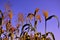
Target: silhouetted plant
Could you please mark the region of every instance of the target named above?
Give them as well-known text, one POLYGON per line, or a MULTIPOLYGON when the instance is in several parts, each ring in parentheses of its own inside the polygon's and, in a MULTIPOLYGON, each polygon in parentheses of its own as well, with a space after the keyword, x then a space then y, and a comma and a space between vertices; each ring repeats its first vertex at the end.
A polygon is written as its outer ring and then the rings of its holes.
MULTIPOLYGON (((55 18, 57 19, 58 25, 58 29, 59 27, 59 21, 57 16, 56 15, 52 15, 48 17, 48 12, 47 11, 43 11, 43 14, 45 18, 45 34, 46 34, 46 30, 47 26, 46 25, 47 21, 54 17, 55 18)), ((46 37, 46 35, 44 36, 46 37)), ((55 39, 54 38, 54 40, 55 40, 55 39)))

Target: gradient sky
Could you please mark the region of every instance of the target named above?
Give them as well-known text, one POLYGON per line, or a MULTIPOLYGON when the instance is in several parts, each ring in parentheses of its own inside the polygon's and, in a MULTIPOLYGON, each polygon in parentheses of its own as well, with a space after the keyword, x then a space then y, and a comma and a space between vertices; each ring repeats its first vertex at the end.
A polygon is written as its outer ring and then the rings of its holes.
MULTIPOLYGON (((29 12, 32 12, 33 13, 36 8, 39 8, 41 10, 37 13, 41 15, 42 22, 40 24, 38 21, 37 30, 37 31, 42 33, 43 35, 45 31, 44 30, 45 26, 44 25, 44 17, 42 13, 42 10, 44 10, 48 11, 49 15, 49 16, 54 14, 54 15, 58 16, 58 17, 60 21, 60 0, 0 0, 0 11, 1 9, 3 13, 5 9, 4 8, 4 4, 8 2, 9 1, 11 5, 11 9, 12 9, 14 15, 12 21, 13 26, 17 25, 16 24, 16 22, 15 22, 17 17, 16 17, 18 13, 19 12, 24 13, 25 16, 27 16, 29 12)), ((57 24, 57 20, 54 18, 53 18, 47 22, 47 32, 53 32, 55 36, 56 40, 60 40, 60 27, 58 30, 57 24)))

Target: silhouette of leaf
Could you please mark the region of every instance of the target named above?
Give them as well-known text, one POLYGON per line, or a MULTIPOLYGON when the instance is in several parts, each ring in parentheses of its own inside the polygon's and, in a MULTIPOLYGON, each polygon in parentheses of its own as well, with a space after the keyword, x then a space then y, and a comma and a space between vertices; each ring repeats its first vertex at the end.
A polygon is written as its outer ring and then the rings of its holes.
POLYGON ((29 18, 30 18, 30 21, 34 16, 34 14, 30 13, 26 16, 29 18))
POLYGON ((46 21, 49 20, 54 17, 55 18, 57 19, 58 25, 58 29, 59 27, 59 23, 60 25, 58 17, 54 15, 50 16, 46 19, 46 21))
POLYGON ((25 30, 29 29, 31 27, 27 27, 25 30))
POLYGON ((53 40, 55 40, 54 34, 51 32, 46 33, 47 37, 49 33, 50 34, 53 40))
POLYGON ((20 37, 24 32, 24 28, 27 26, 29 26, 25 29, 26 31, 28 27, 28 31, 29 30, 30 24, 26 24, 22 26, 20 37))
POLYGON ((30 27, 30 24, 25 24, 24 26, 23 24, 22 31, 26 26, 30 27))

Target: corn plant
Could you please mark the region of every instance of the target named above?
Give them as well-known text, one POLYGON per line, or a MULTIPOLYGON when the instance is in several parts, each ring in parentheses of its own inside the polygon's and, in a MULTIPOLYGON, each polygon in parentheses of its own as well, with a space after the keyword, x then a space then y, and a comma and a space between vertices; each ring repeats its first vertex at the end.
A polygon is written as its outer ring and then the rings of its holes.
MULTIPOLYGON (((58 29, 59 27, 59 21, 57 16, 56 15, 52 15, 48 17, 48 12, 46 11, 44 11, 43 14, 45 18, 45 34, 46 34, 46 30, 47 26, 46 25, 47 21, 54 17, 55 18, 57 19, 58 25, 58 29)), ((43 39, 46 40, 46 39, 47 38, 43 39)), ((44 36, 46 37, 46 35, 44 36)), ((54 40, 55 40, 55 39, 54 38, 54 40)))

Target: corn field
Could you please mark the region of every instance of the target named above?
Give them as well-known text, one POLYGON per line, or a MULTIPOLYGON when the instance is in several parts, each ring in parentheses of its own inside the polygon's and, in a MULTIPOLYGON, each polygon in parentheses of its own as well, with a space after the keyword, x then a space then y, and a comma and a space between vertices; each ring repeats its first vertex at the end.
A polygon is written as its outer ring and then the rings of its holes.
POLYGON ((44 18, 45 22, 45 31, 44 29, 45 33, 45 34, 40 33, 42 32, 37 32, 36 28, 37 29, 38 20, 41 24, 42 19, 41 21, 41 15, 38 14, 39 8, 35 8, 37 9, 33 12, 35 13, 28 13, 28 14, 24 20, 24 14, 22 13, 18 13, 17 21, 18 23, 16 27, 17 28, 12 27, 13 24, 11 24, 11 19, 12 21, 13 14, 11 8, 10 10, 8 6, 7 5, 6 11, 5 11, 3 15, 3 13, 0 9, 1 18, 0 16, 0 40, 55 40, 55 37, 53 33, 51 32, 46 32, 47 25, 47 21, 53 18, 53 17, 57 19, 57 23, 58 23, 57 27, 59 28, 59 20, 57 16, 55 15, 48 16, 48 12, 47 11, 43 11, 43 15, 45 19, 44 18), (30 34, 29 36, 28 32, 30 31, 31 33, 33 30, 34 34, 35 35, 30 34), (31 20, 34 19, 34 26, 32 26, 31 20), (5 25, 6 26, 6 30, 3 30, 3 27, 1 26, 5 25), (22 27, 21 29, 21 33, 18 32, 20 31, 19 28, 22 27), (25 24, 23 23, 26 22, 25 24), (3 34, 3 39, 2 37, 3 34), (8 19, 9 19, 9 20, 8 21, 8 19))

